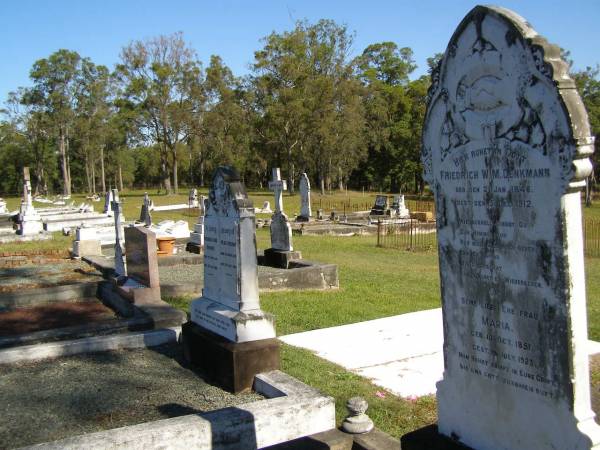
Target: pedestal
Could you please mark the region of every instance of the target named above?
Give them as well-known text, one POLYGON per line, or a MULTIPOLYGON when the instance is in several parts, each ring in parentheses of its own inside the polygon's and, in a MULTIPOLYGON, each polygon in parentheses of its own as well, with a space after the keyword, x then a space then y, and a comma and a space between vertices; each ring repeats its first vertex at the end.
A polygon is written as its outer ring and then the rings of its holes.
POLYGON ((302 259, 301 252, 299 251, 286 251, 270 248, 264 250, 264 264, 273 267, 288 269, 290 265, 290 263, 294 260, 302 259))
POLYGON ((279 369, 280 353, 278 340, 274 338, 238 343, 232 342, 192 322, 187 322, 182 327, 182 340, 185 358, 204 373, 211 380, 230 392, 237 393, 249 390, 252 388, 255 375, 261 373, 279 369))

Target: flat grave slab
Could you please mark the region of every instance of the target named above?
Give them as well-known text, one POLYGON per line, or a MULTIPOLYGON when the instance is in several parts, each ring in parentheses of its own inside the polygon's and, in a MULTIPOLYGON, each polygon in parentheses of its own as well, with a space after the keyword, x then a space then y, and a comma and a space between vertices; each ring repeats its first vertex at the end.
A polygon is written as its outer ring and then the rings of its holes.
POLYGON ((264 397, 255 393, 233 395, 203 381, 185 364, 179 345, 165 345, 141 350, 125 350, 72 356, 38 362, 0 365, 0 377, 3 381, 0 390, 0 413, 3 419, 0 425, 0 441, 3 447, 12 448, 150 421, 204 412, 260 400, 264 397))

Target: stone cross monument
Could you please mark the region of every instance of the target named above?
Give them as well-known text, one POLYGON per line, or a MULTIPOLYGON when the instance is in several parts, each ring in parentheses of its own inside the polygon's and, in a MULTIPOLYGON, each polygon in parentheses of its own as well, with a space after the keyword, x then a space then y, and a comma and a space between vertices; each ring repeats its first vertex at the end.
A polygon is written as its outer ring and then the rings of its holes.
POLYGON ((476 449, 588 449, 600 447, 600 429, 595 423, 590 403, 585 284, 580 192, 591 169, 589 157, 594 148, 587 116, 559 47, 550 44, 516 13, 502 8, 477 6, 463 19, 450 40, 443 58, 433 74, 423 132, 422 159, 425 177, 435 195, 444 332, 444 375, 437 388, 438 428, 442 434, 476 449))
POLYGON ((259 299, 254 207, 237 172, 232 167, 219 167, 214 174, 204 221, 205 234, 204 263, 204 286, 202 296, 191 304, 191 322, 184 325, 184 347, 187 358, 200 365, 217 379, 219 383, 236 392, 250 388, 255 374, 278 367, 278 344, 275 338, 274 317, 260 310, 259 299))

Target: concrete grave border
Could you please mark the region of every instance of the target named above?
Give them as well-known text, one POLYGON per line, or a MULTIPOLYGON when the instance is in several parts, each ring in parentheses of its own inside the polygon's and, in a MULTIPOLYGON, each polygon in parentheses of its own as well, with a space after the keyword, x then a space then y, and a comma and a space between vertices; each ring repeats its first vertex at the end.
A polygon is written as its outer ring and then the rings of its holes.
POLYGON ((335 406, 333 397, 324 396, 315 389, 308 386, 280 371, 277 370, 257 375, 254 384, 255 391, 267 397, 267 399, 205 413, 188 415, 155 421, 72 437, 52 442, 38 444, 23 448, 35 450, 79 449, 83 448, 96 449, 119 449, 144 450, 156 448, 188 450, 192 448, 199 450, 241 450, 262 448, 329 430, 335 427, 335 406))

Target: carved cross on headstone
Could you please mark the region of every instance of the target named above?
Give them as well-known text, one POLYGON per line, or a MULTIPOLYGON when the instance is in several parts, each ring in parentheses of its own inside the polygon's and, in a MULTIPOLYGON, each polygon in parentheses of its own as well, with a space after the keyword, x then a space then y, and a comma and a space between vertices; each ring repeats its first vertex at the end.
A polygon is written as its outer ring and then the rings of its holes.
POLYGON ((272 181, 269 182, 269 189, 274 192, 275 212, 283 212, 282 195, 283 191, 287 190, 287 183, 285 180, 281 180, 280 168, 272 168, 272 181))
POLYGON ((111 210, 113 211, 115 224, 115 255, 114 259, 115 265, 115 272, 116 276, 125 276, 126 272, 123 260, 123 254, 121 244, 121 214, 122 210, 117 189, 112 189, 113 200, 111 202, 111 210))

